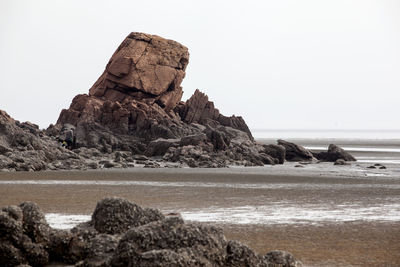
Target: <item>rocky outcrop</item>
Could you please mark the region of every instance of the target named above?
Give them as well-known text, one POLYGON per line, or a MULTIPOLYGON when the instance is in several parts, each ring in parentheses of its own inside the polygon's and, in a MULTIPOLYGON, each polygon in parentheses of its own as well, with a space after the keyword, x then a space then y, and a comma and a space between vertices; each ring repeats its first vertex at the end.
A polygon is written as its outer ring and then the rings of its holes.
POLYGON ((327 151, 325 152, 315 152, 313 153, 314 155, 318 160, 331 162, 335 162, 339 160, 348 161, 356 161, 356 159, 350 154, 343 149, 338 146, 334 144, 330 144, 327 151))
POLYGON ((81 224, 70 230, 57 230, 50 227, 45 220, 43 214, 37 205, 30 202, 23 203, 19 206, 10 206, 2 208, 0 212, 0 265, 5 267, 21 265, 34 266, 45 266, 53 261, 75 266, 208 266, 277 266, 298 267, 302 264, 289 253, 280 251, 273 251, 263 256, 258 254, 248 247, 239 242, 226 240, 222 230, 215 226, 199 224, 185 223, 179 215, 173 215, 165 217, 157 210, 143 208, 124 199, 116 198, 109 198, 101 200, 97 205, 91 221, 81 224), (110 211, 115 208, 114 213, 110 211))
POLYGON ((177 42, 152 35, 140 33, 131 33, 121 44, 109 61, 104 72, 90 90, 88 95, 79 95, 74 98, 69 109, 63 110, 54 129, 60 129, 67 124, 75 127, 76 147, 96 148, 106 154, 118 150, 129 151, 134 154, 143 154, 149 157, 159 157, 192 166, 201 166, 254 165, 273 164, 281 161, 266 153, 259 155, 261 148, 255 143, 250 131, 242 117, 226 117, 219 112, 205 94, 197 90, 190 99, 185 102, 180 101, 182 94, 181 84, 189 58, 188 49, 177 42), (200 155, 209 155, 208 163, 199 165, 196 161, 200 155), (196 146, 197 153, 181 154, 189 150, 191 146, 196 146))
POLYGON ((311 151, 308 150, 301 146, 294 143, 289 142, 282 140, 278 140, 278 145, 280 145, 284 147, 286 152, 285 157, 286 160, 291 161, 314 160, 315 160, 314 156, 311 151))
MULTIPOLYGON (((315 160, 313 154, 299 145, 280 140, 277 145, 262 145, 256 142, 242 116, 223 116, 206 95, 198 90, 185 102, 181 101, 182 93, 181 85, 189 59, 188 49, 179 43, 158 36, 141 33, 130 33, 111 57, 103 73, 89 91, 89 94, 82 94, 75 96, 69 108, 62 110, 56 124, 41 132, 38 126, 28 122, 22 123, 14 120, 4 112, 0 110, 0 171, 25 171, 86 169, 142 167, 177 167, 181 166, 198 167, 226 167, 230 165, 255 166, 262 166, 266 164, 281 164, 285 161, 315 160), (60 141, 66 141, 68 149, 62 147, 60 141), (136 159, 145 154, 146 160, 136 159)), ((326 153, 315 154, 317 158, 332 161, 341 158, 351 161, 351 157, 339 148, 333 147, 326 153)))
POLYGON ((181 99, 182 93, 181 83, 185 75, 185 71, 189 58, 188 49, 179 43, 156 36, 142 33, 131 33, 121 44, 112 56, 108 63, 104 72, 89 91, 89 95, 78 95, 73 100, 70 108, 62 111, 56 124, 59 128, 66 124, 71 124, 76 127, 77 147, 94 147, 109 153, 119 149, 138 151, 137 142, 149 141, 159 138, 176 138, 194 133, 192 128, 184 123, 173 110, 181 99))
POLYGON ((45 134, 45 132, 41 131, 38 126, 28 122, 22 123, 13 119, 5 112, 0 110, 0 170, 17 171, 38 171, 50 169, 65 168, 71 169, 82 168, 85 164, 80 159, 79 155, 62 147, 55 139, 45 134))

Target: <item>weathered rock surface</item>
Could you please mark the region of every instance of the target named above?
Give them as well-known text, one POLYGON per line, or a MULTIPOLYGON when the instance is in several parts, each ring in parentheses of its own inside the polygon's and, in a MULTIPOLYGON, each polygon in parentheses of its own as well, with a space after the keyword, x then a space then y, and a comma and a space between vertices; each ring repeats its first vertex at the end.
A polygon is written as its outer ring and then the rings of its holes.
POLYGON ((323 161, 336 162, 337 160, 352 161, 356 161, 356 159, 350 154, 343 149, 338 146, 334 144, 330 144, 327 152, 321 152, 313 153, 315 157, 319 160, 323 161))
POLYGON ((189 60, 189 53, 187 48, 175 41, 165 39, 155 35, 133 32, 127 36, 112 56, 108 63, 104 72, 96 83, 90 90, 90 96, 103 97, 112 101, 124 102, 126 100, 139 99, 149 103, 157 102, 159 105, 167 110, 173 109, 180 100, 183 92, 180 85, 185 75, 185 70, 189 60))
POLYGON ((97 205, 91 221, 81 224, 70 230, 57 230, 50 227, 45 220, 43 214, 35 203, 25 202, 18 206, 10 206, 2 208, 0 212, 0 266, 44 266, 53 261, 76 266, 227 266, 284 266, 293 267, 302 265, 290 253, 279 251, 273 251, 263 256, 256 253, 250 248, 236 241, 227 241, 221 229, 210 225, 185 223, 179 215, 164 217, 159 211, 141 207, 124 199, 116 198, 110 198, 100 201, 97 205), (106 227, 98 227, 104 223, 106 227), (115 209, 113 214, 110 209, 115 209))

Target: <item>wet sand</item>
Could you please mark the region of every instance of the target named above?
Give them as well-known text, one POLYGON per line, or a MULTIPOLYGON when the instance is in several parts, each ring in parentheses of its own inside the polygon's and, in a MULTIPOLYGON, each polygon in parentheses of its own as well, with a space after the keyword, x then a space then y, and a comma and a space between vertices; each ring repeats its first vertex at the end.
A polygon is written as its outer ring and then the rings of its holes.
POLYGON ((301 171, 289 164, 270 168, 202 169, 142 169, 75 172, 7 173, 0 173, 0 206, 16 204, 26 200, 37 202, 45 213, 80 214, 91 214, 98 200, 107 196, 117 196, 126 198, 142 206, 159 208, 164 212, 181 212, 183 216, 194 221, 215 222, 225 229, 226 238, 240 240, 261 253, 274 249, 280 249, 290 251, 308 266, 400 266, 400 179, 397 175, 379 176, 366 176, 357 171, 350 170, 346 173, 336 173, 336 168, 322 173, 307 166, 301 171))

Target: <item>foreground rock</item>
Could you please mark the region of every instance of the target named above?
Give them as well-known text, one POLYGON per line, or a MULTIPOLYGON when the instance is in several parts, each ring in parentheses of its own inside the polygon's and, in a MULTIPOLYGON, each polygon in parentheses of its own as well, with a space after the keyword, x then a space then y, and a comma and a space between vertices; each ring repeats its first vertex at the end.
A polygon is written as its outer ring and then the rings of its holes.
POLYGON ((248 247, 236 241, 230 241, 226 240, 221 229, 210 225, 194 224, 185 223, 179 215, 165 217, 157 210, 142 208, 126 200, 118 198, 108 198, 100 201, 97 205, 91 221, 80 225, 70 230, 56 230, 51 228, 44 219, 44 215, 36 204, 29 202, 23 203, 19 206, 4 207, 0 212, 0 266, 16 266, 22 264, 29 266, 43 266, 55 261, 76 266, 238 266, 284 266, 291 267, 303 265, 289 253, 281 251, 272 251, 263 256, 256 253, 248 247))

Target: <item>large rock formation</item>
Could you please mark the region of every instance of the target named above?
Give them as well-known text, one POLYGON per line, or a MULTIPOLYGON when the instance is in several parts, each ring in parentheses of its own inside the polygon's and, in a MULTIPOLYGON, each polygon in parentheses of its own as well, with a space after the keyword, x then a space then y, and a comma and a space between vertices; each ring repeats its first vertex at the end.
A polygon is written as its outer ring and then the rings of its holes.
POLYGON ((185 223, 179 215, 165 217, 157 210, 143 208, 126 200, 118 198, 108 198, 99 202, 90 222, 81 224, 70 230, 57 230, 50 227, 40 209, 35 203, 25 202, 17 206, 10 206, 0 209, 0 265, 5 267, 22 265, 29 266, 44 266, 54 261, 72 266, 189 266, 234 266, 238 267, 253 266, 276 266, 299 267, 303 265, 289 253, 281 251, 272 251, 264 255, 260 255, 248 247, 236 241, 227 241, 220 228, 208 225, 185 223), (98 228, 105 222, 107 226, 98 228), (110 212, 111 208, 115 209, 114 213, 110 212))
POLYGON ((121 44, 112 56, 103 73, 87 94, 76 95, 68 109, 62 110, 56 125, 52 125, 45 131, 41 131, 38 126, 28 122, 22 123, 14 120, 3 111, 0 111, 0 171, 32 171, 66 169, 122 168, 138 166, 151 167, 185 166, 194 167, 225 167, 230 165, 261 166, 265 164, 283 164, 285 160, 296 161, 320 159, 330 161, 338 159, 355 160, 351 156, 338 147, 330 146, 329 151, 315 154, 298 145, 278 139, 278 145, 262 145, 256 142, 242 117, 221 115, 206 95, 198 90, 185 102, 181 101, 182 93, 181 85, 189 59, 188 49, 179 43, 156 36, 142 33, 131 33, 121 44), (62 147, 60 141, 67 139, 70 141, 73 151, 62 147), (73 140, 67 138, 68 134, 75 136, 73 140))
POLYGON ((176 42, 152 35, 140 33, 131 33, 118 48, 109 61, 104 72, 88 93, 74 97, 70 108, 62 111, 55 126, 47 131, 52 134, 66 125, 72 125, 75 129, 77 147, 96 148, 108 154, 116 150, 130 151, 134 154, 145 154, 149 156, 164 156, 164 160, 172 161, 186 164, 190 166, 219 167, 233 164, 262 165, 266 163, 272 164, 281 161, 258 153, 264 149, 256 145, 249 129, 242 117, 233 116, 229 117, 220 114, 206 95, 197 90, 187 102, 181 102, 182 91, 181 84, 189 58, 188 48, 176 42), (199 163, 198 159, 204 157, 203 163, 199 163))

